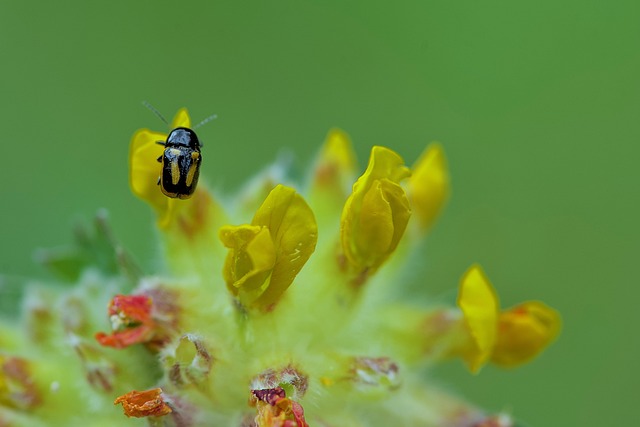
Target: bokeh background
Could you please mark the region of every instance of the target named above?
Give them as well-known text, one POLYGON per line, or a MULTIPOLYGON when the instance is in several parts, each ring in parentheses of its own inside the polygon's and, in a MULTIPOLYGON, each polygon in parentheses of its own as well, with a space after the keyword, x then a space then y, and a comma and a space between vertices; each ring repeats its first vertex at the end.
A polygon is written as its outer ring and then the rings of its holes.
POLYGON ((129 137, 140 126, 162 130, 165 126, 140 104, 145 99, 170 118, 179 107, 187 106, 196 121, 216 112, 220 119, 199 130, 204 148, 203 177, 221 192, 231 192, 285 149, 293 154, 298 174, 302 174, 331 126, 350 132, 363 167, 372 144, 394 147, 411 164, 430 140, 443 142, 452 170, 453 198, 425 245, 425 262, 416 273, 424 276, 424 288, 407 291, 438 297, 457 286, 460 276, 472 262, 481 262, 501 295, 503 307, 536 297, 563 312, 564 334, 541 358, 512 372, 488 367, 475 377, 455 361, 436 371, 437 380, 491 410, 509 410, 530 426, 589 426, 640 425, 638 408, 639 312, 640 283, 634 269, 639 256, 640 56, 640 2, 583 0, 520 2, 502 0, 474 1, 202 1, 175 2, 146 0, 134 2, 2 2, 0 9, 0 115, 2 154, 0 173, 2 298, 10 298, 11 285, 26 277, 46 277, 33 260, 34 249, 70 243, 73 224, 90 219, 100 207, 108 208, 115 233, 147 270, 154 267, 153 213, 130 193, 126 179, 129 137))

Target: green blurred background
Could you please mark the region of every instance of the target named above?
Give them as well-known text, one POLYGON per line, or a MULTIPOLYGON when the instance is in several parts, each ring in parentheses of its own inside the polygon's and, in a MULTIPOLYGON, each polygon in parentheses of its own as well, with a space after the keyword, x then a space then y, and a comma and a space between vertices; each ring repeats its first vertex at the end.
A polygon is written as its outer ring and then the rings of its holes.
POLYGON ((455 361, 436 372, 438 380, 491 410, 509 410, 531 426, 591 426, 638 425, 638 312, 639 282, 632 269, 639 253, 638 143, 640 138, 640 3, 633 1, 416 1, 313 1, 173 2, 148 0, 135 2, 2 2, 0 9, 1 66, 0 71, 0 118, 4 159, 0 171, 2 213, 0 269, 6 283, 26 276, 45 277, 45 273, 32 261, 33 249, 69 243, 74 222, 89 219, 99 207, 108 208, 115 233, 148 270, 154 264, 152 212, 130 193, 126 177, 129 136, 139 127, 165 128, 140 102, 146 99, 168 116, 187 105, 195 121, 217 112, 219 119, 198 132, 205 143, 203 177, 221 191, 232 191, 286 148, 293 152, 299 173, 310 161, 329 128, 336 125, 350 132, 363 166, 373 144, 393 147, 411 163, 430 140, 441 140, 448 154, 453 178, 453 198, 426 245, 428 263, 421 271, 433 296, 456 287, 460 276, 473 261, 482 263, 507 306, 536 297, 561 310, 565 322, 562 338, 535 362, 510 372, 488 367, 474 378, 455 361))

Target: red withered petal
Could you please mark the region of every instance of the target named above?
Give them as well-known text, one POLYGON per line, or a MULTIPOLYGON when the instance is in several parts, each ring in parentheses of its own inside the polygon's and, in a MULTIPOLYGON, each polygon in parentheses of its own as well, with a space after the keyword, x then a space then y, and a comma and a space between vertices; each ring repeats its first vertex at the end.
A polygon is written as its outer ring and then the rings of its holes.
POLYGON ((145 295, 116 295, 111 301, 109 307, 109 316, 117 315, 130 322, 147 322, 151 319, 152 299, 145 295))
POLYGON ((156 417, 167 415, 173 411, 164 400, 161 388, 142 391, 132 391, 124 395, 119 397, 114 401, 114 405, 121 403, 123 407, 124 412, 127 417, 147 417, 151 416, 156 417))
POLYGON ((101 345, 121 349, 136 344, 150 341, 154 333, 153 327, 142 325, 140 326, 122 331, 116 332, 110 335, 100 332, 94 336, 101 345))

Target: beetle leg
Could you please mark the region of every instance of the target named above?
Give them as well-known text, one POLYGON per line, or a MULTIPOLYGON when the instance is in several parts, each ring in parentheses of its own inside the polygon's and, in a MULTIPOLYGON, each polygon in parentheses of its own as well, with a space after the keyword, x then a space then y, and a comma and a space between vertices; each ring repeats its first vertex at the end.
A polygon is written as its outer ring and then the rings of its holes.
POLYGON ((164 146, 165 146, 165 141, 156 141, 156 145, 157 144, 164 146))
POLYGON ((157 160, 158 162, 162 162, 162 158, 163 156, 162 155, 158 157, 157 160))
POLYGON ((160 185, 161 181, 161 177, 159 176, 157 181, 157 185, 160 185))

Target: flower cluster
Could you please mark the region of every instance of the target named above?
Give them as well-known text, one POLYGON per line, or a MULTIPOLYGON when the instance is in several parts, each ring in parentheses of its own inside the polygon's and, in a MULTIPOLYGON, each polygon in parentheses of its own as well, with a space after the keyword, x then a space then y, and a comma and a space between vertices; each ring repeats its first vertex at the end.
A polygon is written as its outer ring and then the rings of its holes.
MULTIPOLYGON (((166 134, 143 129, 136 132, 130 146, 130 183, 132 191, 156 211, 163 268, 154 274, 143 274, 112 238, 101 215, 93 232, 80 233, 75 250, 47 254, 45 261, 67 285, 29 287, 25 300, 22 332, 9 323, 0 323, 0 425, 87 425, 124 425, 123 414, 111 405, 121 405, 131 424, 144 419, 152 426, 190 426, 213 425, 246 427, 369 426, 449 426, 453 427, 514 426, 508 414, 490 414, 423 381, 425 369, 437 362, 460 357, 474 374, 488 363, 511 368, 533 359, 560 333, 560 314, 539 301, 529 301, 507 309, 501 308, 495 289, 481 267, 473 264, 461 277, 456 305, 447 306, 403 300, 401 272, 410 267, 407 256, 426 236, 448 200, 451 187, 443 147, 432 143, 411 168, 397 153, 386 147, 374 146, 365 171, 357 178, 356 160, 347 134, 331 129, 303 189, 292 187, 275 168, 264 172, 225 207, 202 182, 190 199, 180 200, 164 196, 157 185, 160 168, 156 160, 162 153, 166 134)), ((171 128, 192 126, 185 108, 176 115, 171 128)))

